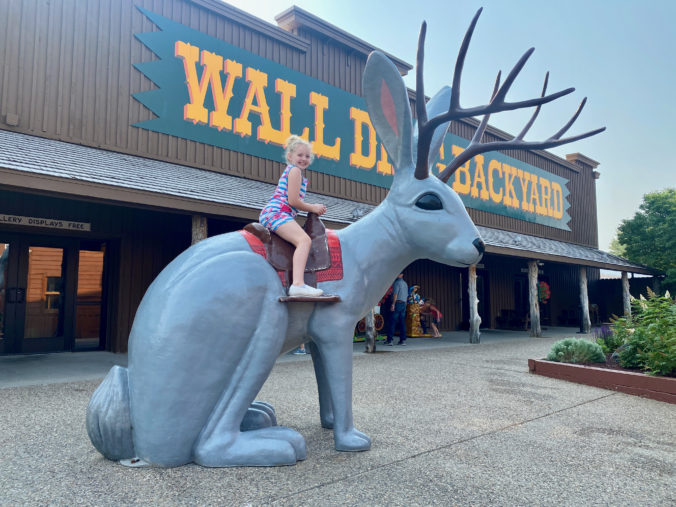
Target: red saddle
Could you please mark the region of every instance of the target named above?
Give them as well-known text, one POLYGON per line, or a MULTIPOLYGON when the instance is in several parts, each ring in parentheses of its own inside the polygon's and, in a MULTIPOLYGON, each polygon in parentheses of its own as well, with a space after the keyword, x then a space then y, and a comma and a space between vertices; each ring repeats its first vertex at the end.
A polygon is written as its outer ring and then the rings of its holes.
MULTIPOLYGON (((343 279, 342 254, 339 240, 334 230, 326 229, 315 213, 308 213, 308 217, 304 226, 304 231, 310 236, 312 243, 306 266, 304 277, 306 284, 316 287, 318 282, 338 280, 343 279)), ((283 284, 288 287, 293 277, 292 260, 295 247, 290 243, 270 231, 259 223, 249 223, 240 232, 247 241, 252 250, 265 258, 277 271, 283 284)))

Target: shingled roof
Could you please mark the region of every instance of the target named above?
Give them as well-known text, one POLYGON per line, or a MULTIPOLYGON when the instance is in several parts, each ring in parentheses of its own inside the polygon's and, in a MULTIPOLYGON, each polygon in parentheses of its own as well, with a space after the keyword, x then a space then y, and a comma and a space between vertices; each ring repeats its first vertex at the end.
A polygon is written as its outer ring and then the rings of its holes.
MULTIPOLYGON (((143 204, 190 213, 198 212, 248 217, 256 217, 275 189, 275 185, 197 168, 161 161, 4 130, 0 130, 0 183, 10 185, 57 192, 78 197, 105 197, 110 200, 126 203, 143 204)), ((486 251, 492 253, 639 273, 652 274, 657 271, 591 247, 479 226, 479 230, 487 246, 486 251)), ((308 199, 326 203, 328 210, 324 217, 326 221, 338 224, 349 224, 369 213, 375 206, 345 199, 308 193, 308 199)))
MULTIPOLYGON (((8 131, 0 130, 0 183, 7 183, 9 178, 8 170, 14 173, 38 177, 63 184, 58 186, 61 192, 90 197, 93 185, 98 189, 101 185, 110 191, 117 189, 124 191, 109 193, 111 199, 131 203, 145 202, 140 197, 144 194, 169 197, 164 207, 188 212, 205 211, 205 204, 233 206, 250 210, 256 217, 275 190, 275 185, 197 168, 39 137, 8 131)), ((358 202, 322 195, 321 201, 326 203, 328 210, 325 216, 326 221, 347 224, 353 222, 356 214, 361 215, 373 208, 358 202)), ((53 190, 55 186, 46 183, 38 189, 53 190)), ((151 201, 162 208, 162 201, 155 199, 151 201)), ((312 201, 314 194, 308 192, 308 200, 312 201)), ((213 212, 218 214, 219 206, 214 206, 213 212)), ((250 212, 240 216, 253 216, 250 212)))
POLYGON ((641 265, 592 247, 496 229, 478 226, 479 231, 486 245, 487 252, 541 260, 545 260, 573 264, 646 274, 657 274, 657 270, 641 265))

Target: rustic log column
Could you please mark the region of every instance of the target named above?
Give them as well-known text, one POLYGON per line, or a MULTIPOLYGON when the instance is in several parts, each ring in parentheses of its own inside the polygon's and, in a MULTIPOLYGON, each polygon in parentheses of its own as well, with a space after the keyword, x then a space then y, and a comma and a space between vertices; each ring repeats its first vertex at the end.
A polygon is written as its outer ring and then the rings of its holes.
POLYGON ((375 324, 374 309, 372 308, 367 314, 365 318, 366 329, 365 352, 368 353, 376 353, 376 335, 375 324))
POLYGON ((207 218, 201 215, 192 215, 192 243, 193 245, 197 243, 202 240, 207 238, 207 218))
POLYGON ((530 315, 531 330, 529 335, 532 337, 541 337, 542 335, 540 320, 539 304, 538 299, 538 265, 536 260, 530 260, 528 263, 529 291, 530 315))
POLYGON ((480 344, 480 330, 481 318, 478 312, 478 305, 479 301, 478 299, 476 282, 477 284, 476 265, 470 265, 469 268, 468 289, 469 299, 469 314, 470 312, 469 321, 470 325, 469 330, 469 343, 480 344))
POLYGON ((591 329, 591 324, 589 312, 589 306, 587 286, 587 271, 585 266, 580 266, 580 293, 581 317, 582 320, 580 330, 584 333, 589 333, 591 329))
POLYGON ((628 272, 622 271, 622 292, 623 310, 624 316, 631 317, 631 309, 630 298, 631 300, 630 292, 630 288, 628 276, 628 272))
POLYGON ((660 294, 661 293, 661 289, 660 278, 656 276, 653 276, 652 281, 652 289, 656 294, 660 294))

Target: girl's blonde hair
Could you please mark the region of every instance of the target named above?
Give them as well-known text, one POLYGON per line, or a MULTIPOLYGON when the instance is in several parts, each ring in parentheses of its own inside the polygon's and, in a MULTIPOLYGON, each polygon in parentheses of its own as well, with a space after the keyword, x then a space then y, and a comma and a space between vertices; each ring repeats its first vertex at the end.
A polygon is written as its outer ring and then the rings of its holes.
POLYGON ((313 152, 311 143, 297 135, 291 135, 287 140, 285 145, 284 156, 284 160, 287 164, 289 161, 289 157, 295 150, 298 146, 303 145, 308 147, 311 153, 310 162, 311 163, 314 161, 315 155, 313 152))

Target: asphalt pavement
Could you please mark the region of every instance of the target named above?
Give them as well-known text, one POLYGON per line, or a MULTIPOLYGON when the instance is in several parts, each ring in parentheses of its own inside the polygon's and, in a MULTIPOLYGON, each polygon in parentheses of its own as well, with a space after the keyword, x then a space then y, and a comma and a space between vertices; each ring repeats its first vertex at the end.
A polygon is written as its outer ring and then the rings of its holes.
POLYGON ((543 338, 530 338, 523 332, 484 331, 479 345, 467 344, 467 332, 445 333, 443 339, 410 338, 406 347, 377 345, 376 354, 365 354, 363 342, 354 344, 354 418, 356 427, 372 437, 372 450, 358 453, 335 452, 331 431, 320 428, 317 395, 310 356, 286 355, 279 359, 258 398, 274 404, 279 424, 298 430, 307 439, 308 459, 292 467, 212 469, 191 465, 175 468, 127 468, 102 457, 90 444, 85 427, 85 412, 90 396, 112 364, 126 364, 126 355, 98 352, 0 357, 0 505, 483 505, 568 505, 657 506, 676 505, 676 405, 530 374, 527 359, 544 357, 557 339, 575 335, 575 329, 545 329, 543 338))

